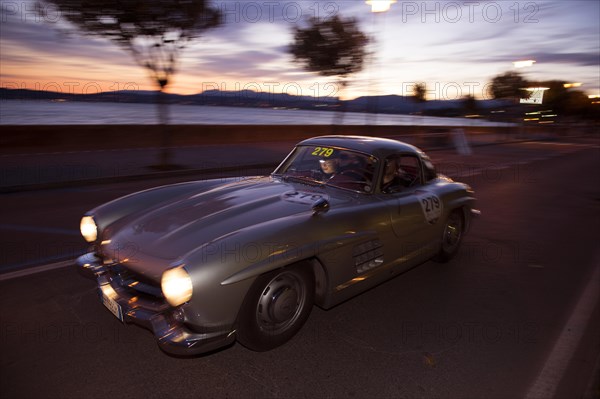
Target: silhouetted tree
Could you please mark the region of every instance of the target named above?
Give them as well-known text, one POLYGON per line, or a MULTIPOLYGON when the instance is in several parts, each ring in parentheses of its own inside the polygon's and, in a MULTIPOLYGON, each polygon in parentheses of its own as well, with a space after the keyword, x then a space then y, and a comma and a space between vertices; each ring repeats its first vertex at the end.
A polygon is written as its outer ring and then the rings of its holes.
POLYGON ((426 85, 423 81, 422 83, 416 83, 413 88, 412 99, 415 102, 416 106, 416 112, 419 114, 423 113, 422 112, 422 106, 426 101, 426 85))
POLYGON ((592 104, 592 100, 583 92, 578 90, 570 90, 568 98, 564 105, 566 114, 579 116, 587 119, 591 119, 600 120, 600 107, 596 104, 592 104))
POLYGON ((424 83, 416 83, 413 89, 413 97, 416 102, 421 103, 425 102, 426 100, 426 84, 424 83))
POLYGON ((471 114, 477 113, 478 112, 478 108, 477 101, 474 96, 469 94, 462 98, 462 107, 465 112, 471 114))
MULTIPOLYGON (((205 30, 218 26, 221 22, 221 14, 218 9, 210 7, 208 0, 163 0, 159 1, 139 0, 43 0, 55 7, 65 19, 85 34, 109 39, 130 52, 138 65, 146 68, 159 89, 157 99, 160 124, 164 125, 168 124, 168 108, 164 100, 164 91, 176 70, 180 52, 188 42, 200 36, 205 30)), ((169 163, 169 136, 166 126, 163 126, 163 149, 160 163, 164 166, 169 163)), ((47 7, 38 7, 43 12, 47 7)))
POLYGON ((549 89, 544 91, 543 104, 548 107, 559 113, 564 113, 567 108, 567 104, 571 96, 572 92, 563 86, 567 82, 556 80, 552 80, 550 81, 546 81, 536 82, 531 85, 538 87, 544 87, 549 89))
POLYGON ((525 80, 522 75, 516 72, 509 71, 501 75, 494 77, 491 83, 491 93, 495 99, 499 99, 514 98, 512 99, 526 98, 529 93, 524 88, 530 87, 530 83, 525 80))
MULTIPOLYGON (((366 47, 370 39, 359 29, 357 21, 351 17, 346 19, 336 16, 322 19, 313 17, 309 20, 308 27, 302 28, 297 25, 294 29, 294 41, 289 47, 289 51, 293 56, 295 60, 301 62, 306 70, 326 77, 333 76, 337 77, 340 90, 344 90, 348 83, 346 79, 350 75, 362 70, 366 56, 366 47)), ((338 105, 343 104, 339 100, 338 105)))

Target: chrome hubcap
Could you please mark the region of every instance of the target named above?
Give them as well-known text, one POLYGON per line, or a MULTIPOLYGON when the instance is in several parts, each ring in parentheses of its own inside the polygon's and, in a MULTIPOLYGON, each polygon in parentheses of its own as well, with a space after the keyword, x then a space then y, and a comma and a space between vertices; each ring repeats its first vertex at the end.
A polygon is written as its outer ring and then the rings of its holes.
POLYGON ((444 232, 443 246, 445 251, 450 252, 456 247, 457 247, 460 241, 462 233, 462 220, 459 214, 453 213, 449 218, 446 224, 444 232))
POLYGON ((278 323, 285 321, 292 317, 297 306, 297 294, 295 290, 288 288, 284 288, 275 294, 270 304, 269 313, 270 318, 275 322, 278 323))
POLYGON ((299 317, 305 301, 306 289, 299 278, 295 274, 288 272, 283 272, 270 281, 266 287, 258 303, 257 310, 257 318, 258 324, 263 330, 267 330, 273 333, 277 333, 285 330, 291 326, 299 317))

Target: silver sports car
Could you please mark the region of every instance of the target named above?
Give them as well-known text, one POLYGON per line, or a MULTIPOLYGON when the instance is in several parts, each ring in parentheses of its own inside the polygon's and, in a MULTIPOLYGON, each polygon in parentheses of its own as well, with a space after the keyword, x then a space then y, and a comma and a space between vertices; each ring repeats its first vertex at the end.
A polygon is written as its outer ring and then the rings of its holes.
POLYGON ((447 261, 456 253, 473 216, 478 214, 472 189, 437 173, 428 156, 413 146, 394 140, 370 137, 326 136, 305 140, 298 144, 270 176, 197 181, 159 187, 126 196, 90 210, 81 220, 81 234, 92 246, 90 252, 76 260, 79 268, 97 279, 101 301, 120 321, 142 325, 153 331, 161 348, 171 354, 198 354, 228 345, 236 340, 252 350, 265 351, 285 343, 303 326, 315 304, 327 309, 429 259, 447 261))

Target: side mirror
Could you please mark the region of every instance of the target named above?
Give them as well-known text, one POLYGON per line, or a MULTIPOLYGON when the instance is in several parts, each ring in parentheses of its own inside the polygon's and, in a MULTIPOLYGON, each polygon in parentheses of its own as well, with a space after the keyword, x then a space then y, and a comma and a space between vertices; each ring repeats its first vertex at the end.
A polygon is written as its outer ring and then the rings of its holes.
POLYGON ((328 201, 324 198, 320 198, 312 205, 313 215, 317 215, 317 214, 326 212, 330 209, 330 205, 328 201))

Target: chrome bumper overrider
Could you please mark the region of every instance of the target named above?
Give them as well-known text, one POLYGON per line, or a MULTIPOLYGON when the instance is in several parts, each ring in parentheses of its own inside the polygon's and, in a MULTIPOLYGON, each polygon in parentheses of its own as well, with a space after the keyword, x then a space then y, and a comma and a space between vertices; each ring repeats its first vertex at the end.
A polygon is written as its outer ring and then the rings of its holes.
POLYGON ((156 337, 158 345, 167 353, 178 355, 190 355, 204 353, 214 350, 232 343, 235 339, 235 331, 220 331, 205 333, 200 333, 190 330, 181 320, 179 309, 171 307, 166 302, 146 299, 131 294, 115 283, 109 272, 110 264, 104 264, 101 258, 92 252, 79 257, 76 261, 77 267, 87 276, 96 278, 100 297, 106 294, 102 292, 114 292, 112 299, 119 305, 122 311, 123 321, 127 323, 135 323, 152 331, 156 337))

